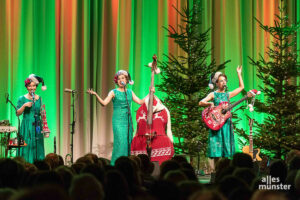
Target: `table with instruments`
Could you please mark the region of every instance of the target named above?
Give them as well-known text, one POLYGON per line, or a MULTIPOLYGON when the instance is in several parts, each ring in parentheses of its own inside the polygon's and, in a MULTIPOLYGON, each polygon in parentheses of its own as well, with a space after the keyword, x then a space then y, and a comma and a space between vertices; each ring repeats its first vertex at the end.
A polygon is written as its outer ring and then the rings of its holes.
POLYGON ((18 145, 18 141, 17 138, 12 139, 10 138, 11 134, 12 133, 17 132, 17 128, 13 126, 10 126, 8 122, 6 120, 4 124, 2 120, 0 124, 0 156, 3 157, 3 154, 6 158, 8 155, 8 151, 12 149, 13 148, 19 148, 27 145, 26 144, 25 142, 23 145, 18 145))

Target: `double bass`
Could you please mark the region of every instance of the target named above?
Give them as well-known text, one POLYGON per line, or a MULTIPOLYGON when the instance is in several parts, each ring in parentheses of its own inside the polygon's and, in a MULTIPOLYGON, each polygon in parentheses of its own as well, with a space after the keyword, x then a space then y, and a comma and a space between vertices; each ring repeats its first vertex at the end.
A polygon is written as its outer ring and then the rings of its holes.
POLYGON ((169 159, 174 155, 174 151, 171 134, 167 134, 166 131, 171 133, 170 122, 170 115, 168 110, 157 97, 156 97, 151 89, 154 87, 154 80, 155 74, 161 73, 157 65, 157 58, 155 54, 153 57, 153 62, 148 65, 151 69, 151 78, 150 91, 149 95, 145 99, 145 103, 141 105, 137 112, 136 116, 137 124, 137 132, 132 141, 131 148, 131 155, 148 154, 149 158, 153 161, 158 161, 160 164, 164 161, 169 159))

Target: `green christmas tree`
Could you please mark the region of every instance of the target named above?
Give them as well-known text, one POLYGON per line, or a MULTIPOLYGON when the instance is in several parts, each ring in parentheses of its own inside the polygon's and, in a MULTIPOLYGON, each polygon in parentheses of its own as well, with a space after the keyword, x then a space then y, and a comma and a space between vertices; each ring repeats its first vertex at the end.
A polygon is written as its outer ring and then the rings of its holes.
POLYGON ((198 0, 193 2, 193 6, 190 8, 187 0, 187 7, 182 12, 177 10, 185 25, 178 25, 178 32, 171 25, 167 29, 169 34, 168 37, 172 38, 179 48, 183 50, 185 54, 177 57, 173 55, 168 55, 168 61, 162 63, 162 78, 163 82, 157 87, 162 91, 168 94, 164 101, 164 103, 170 111, 171 115, 172 131, 174 136, 178 138, 178 143, 175 143, 175 149, 176 153, 185 153, 190 155, 194 155, 199 152, 205 152, 208 135, 208 130, 203 122, 202 123, 201 113, 203 109, 198 106, 198 102, 208 94, 208 84, 211 73, 224 68, 227 62, 217 65, 214 59, 209 60, 210 50, 207 50, 207 45, 209 38, 209 29, 203 32, 200 29, 200 1, 198 0))
POLYGON ((299 22, 295 24, 290 24, 286 13, 286 9, 279 7, 279 15, 276 15, 275 26, 266 26, 256 19, 262 29, 273 37, 272 47, 268 47, 267 54, 268 60, 261 55, 259 60, 256 61, 250 57, 251 64, 256 67, 258 77, 264 83, 264 87, 260 87, 260 89, 264 95, 264 99, 260 102, 255 103, 255 111, 266 114, 264 120, 256 123, 256 129, 254 137, 253 137, 255 145, 265 150, 269 154, 277 158, 280 158, 292 149, 300 148, 300 111, 299 107, 300 97, 299 89, 300 89, 295 80, 299 77, 300 71, 296 46, 296 33, 300 26, 299 22))

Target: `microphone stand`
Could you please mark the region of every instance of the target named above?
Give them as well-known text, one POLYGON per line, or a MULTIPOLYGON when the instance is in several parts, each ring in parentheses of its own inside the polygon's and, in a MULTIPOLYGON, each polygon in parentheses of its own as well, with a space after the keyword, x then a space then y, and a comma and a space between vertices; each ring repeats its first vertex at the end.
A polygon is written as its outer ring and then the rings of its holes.
POLYGON ((76 92, 76 90, 66 89, 65 88, 65 92, 70 92, 72 95, 72 103, 70 107, 72 107, 72 123, 70 124, 71 128, 71 133, 70 131, 71 136, 71 140, 70 145, 71 153, 66 155, 65 158, 66 162, 69 163, 73 164, 73 146, 74 148, 73 142, 74 136, 73 138, 75 131, 74 132, 75 126, 75 105, 74 98, 75 100, 74 96, 76 92), (67 162, 67 158, 69 157, 71 158, 70 161, 67 162))
MULTIPOLYGON (((19 157, 20 155, 20 119, 18 115, 17 114, 18 124, 18 128, 17 135, 18 141, 18 145, 19 149, 18 147, 18 153, 17 153, 19 157)), ((13 101, 9 100, 8 96, 9 97, 8 95, 6 98, 6 103, 10 103, 17 113, 17 109, 16 106, 11 102, 13 101)))
POLYGON ((71 151, 71 162, 73 165, 73 149, 74 145, 73 144, 74 134, 75 130, 74 132, 75 124, 75 104, 74 99, 75 91, 72 91, 72 106, 71 104, 72 110, 72 123, 70 124, 71 126, 71 141, 70 145, 71 151))
POLYGON ((37 112, 35 108, 35 103, 36 105, 34 93, 31 93, 31 94, 33 98, 33 103, 32 108, 33 108, 35 113, 34 114, 34 118, 35 120, 33 124, 35 129, 35 135, 36 151, 36 161, 38 156, 37 154, 38 150, 37 139, 38 141, 37 133, 40 129, 38 122, 38 117, 37 112))
MULTIPOLYGON (((230 128, 234 136, 234 130, 233 126, 232 117, 231 109, 229 110, 230 112, 230 128)), ((228 104, 229 105, 230 105, 230 101, 228 89, 227 84, 225 87, 225 93, 227 94, 228 104)), ((235 140, 233 139, 235 138, 231 138, 231 135, 230 137, 230 141, 231 145, 230 144, 231 148, 231 154, 233 150, 232 145, 234 145, 234 142, 232 142, 232 139, 235 140)))
POLYGON ((130 128, 130 124, 129 119, 131 120, 131 125, 132 123, 131 113, 128 100, 127 96, 126 85, 125 83, 124 85, 124 89, 126 100, 128 112, 128 118, 127 122, 128 121, 127 133, 128 139, 127 137, 128 152, 127 152, 129 157, 130 153, 130 138, 129 140, 130 134, 130 130, 129 132, 130 128))
POLYGON ((54 154, 56 154, 56 136, 54 136, 54 154))

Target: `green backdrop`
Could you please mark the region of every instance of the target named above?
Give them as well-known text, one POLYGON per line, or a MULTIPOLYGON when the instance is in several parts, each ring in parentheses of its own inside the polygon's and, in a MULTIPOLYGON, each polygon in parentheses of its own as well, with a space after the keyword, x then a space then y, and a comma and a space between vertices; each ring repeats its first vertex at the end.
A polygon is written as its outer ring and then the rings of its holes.
MULTIPOLYGON (((168 39, 166 30, 161 27, 171 25, 177 29, 177 24, 183 24, 173 6, 180 10, 186 5, 186 0, 13 0, 0 0, 0 120, 7 119, 16 127, 17 121, 14 111, 11 106, 5 103, 5 93, 9 94, 12 101, 16 103, 19 96, 26 94, 24 80, 29 74, 33 73, 43 77, 48 88, 45 92, 38 88, 37 93, 41 95, 46 106, 48 124, 51 131, 51 137, 45 140, 46 153, 53 152, 53 136, 57 137, 57 152, 63 156, 70 152, 70 129, 71 112, 70 107, 71 99, 70 94, 64 92, 64 88, 70 88, 79 90, 76 99, 76 131, 74 137, 74 148, 75 158, 91 151, 103 157, 110 157, 112 145, 112 129, 111 125, 112 109, 112 104, 104 108, 97 104, 95 98, 91 98, 85 92, 87 88, 94 88, 103 99, 114 86, 113 77, 115 72, 120 69, 127 69, 136 83, 131 87, 140 99, 147 95, 150 82, 150 69, 143 66, 152 61, 152 55, 157 54, 159 60, 167 59, 162 54, 171 54, 178 55, 182 54, 172 40, 168 39)), ((212 55, 218 63, 231 60, 224 72, 229 76, 229 90, 239 87, 236 72, 237 65, 243 65, 243 76, 246 91, 256 87, 262 83, 256 78, 256 70, 249 64, 248 55, 256 59, 260 52, 263 56, 267 47, 273 39, 262 31, 254 20, 254 16, 267 25, 273 25, 274 14, 278 12, 279 0, 202 0, 198 5, 203 9, 201 31, 212 28, 210 33, 211 39, 208 44, 207 49, 212 48, 212 55)), ((300 3, 295 0, 283 1, 287 6, 291 22, 299 21, 300 15, 300 3)), ((238 126, 247 129, 248 123, 244 118, 238 126)), ((264 119, 262 115, 255 114, 255 118, 259 120, 264 119)), ((163 98, 164 94, 157 91, 156 95, 163 98)), ((133 111, 137 110, 139 106, 133 103, 133 111)), ((300 43, 300 37, 299 32, 297 36, 298 48, 300 43)), ((160 83, 159 74, 154 82, 160 83)), ((247 111, 241 111, 242 117, 247 111)), ((240 94, 234 100, 241 98, 240 94)))

